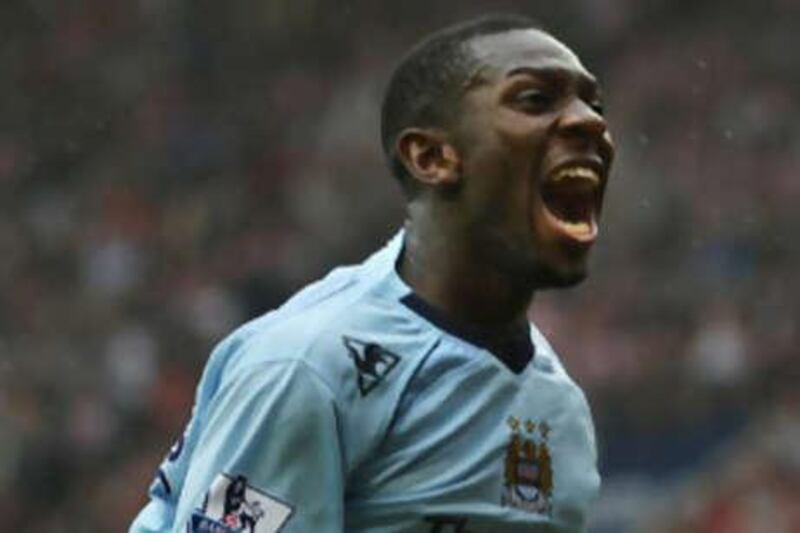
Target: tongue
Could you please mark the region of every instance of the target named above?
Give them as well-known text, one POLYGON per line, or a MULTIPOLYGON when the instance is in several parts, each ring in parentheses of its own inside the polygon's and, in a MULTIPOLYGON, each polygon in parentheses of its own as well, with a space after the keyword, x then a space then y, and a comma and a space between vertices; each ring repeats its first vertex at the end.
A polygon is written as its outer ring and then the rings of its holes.
POLYGON ((544 199, 547 207, 553 215, 564 222, 573 224, 580 223, 590 223, 592 216, 592 196, 582 192, 562 190, 557 192, 553 191, 549 194, 545 195, 544 199))
POLYGON ((594 201, 594 196, 589 193, 562 188, 553 188, 546 192, 543 197, 546 211, 551 222, 561 233, 576 241, 587 242, 593 241, 597 233, 597 225, 595 220, 594 201))

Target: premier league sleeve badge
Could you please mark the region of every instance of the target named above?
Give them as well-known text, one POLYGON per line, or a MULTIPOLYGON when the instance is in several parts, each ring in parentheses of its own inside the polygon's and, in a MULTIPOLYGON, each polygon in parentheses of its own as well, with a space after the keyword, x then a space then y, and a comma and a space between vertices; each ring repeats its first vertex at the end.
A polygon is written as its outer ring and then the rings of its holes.
POLYGON ((233 476, 221 473, 214 481, 205 498, 202 507, 194 511, 186 530, 191 533, 276 533, 289 519, 293 511, 290 505, 248 485, 247 478, 242 475, 233 476))

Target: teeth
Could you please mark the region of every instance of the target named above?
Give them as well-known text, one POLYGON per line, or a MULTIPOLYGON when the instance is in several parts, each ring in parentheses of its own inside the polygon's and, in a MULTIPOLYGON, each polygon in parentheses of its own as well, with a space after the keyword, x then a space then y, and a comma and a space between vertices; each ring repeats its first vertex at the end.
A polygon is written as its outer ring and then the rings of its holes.
POLYGON ((580 166, 576 166, 574 167, 569 167, 561 169, 552 176, 552 182, 558 182, 567 179, 582 179, 591 181, 594 184, 600 184, 600 177, 596 171, 588 167, 580 166))

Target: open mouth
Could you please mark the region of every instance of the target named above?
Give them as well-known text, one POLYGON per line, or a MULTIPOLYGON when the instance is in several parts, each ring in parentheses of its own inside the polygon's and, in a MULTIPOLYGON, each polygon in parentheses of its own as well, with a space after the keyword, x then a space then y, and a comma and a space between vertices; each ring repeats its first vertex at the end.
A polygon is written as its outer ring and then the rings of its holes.
POLYGON ((559 169, 554 173, 543 183, 541 191, 547 217, 550 222, 559 232, 576 241, 587 243, 594 241, 598 232, 597 220, 601 201, 601 178, 597 171, 587 166, 576 165, 559 169))

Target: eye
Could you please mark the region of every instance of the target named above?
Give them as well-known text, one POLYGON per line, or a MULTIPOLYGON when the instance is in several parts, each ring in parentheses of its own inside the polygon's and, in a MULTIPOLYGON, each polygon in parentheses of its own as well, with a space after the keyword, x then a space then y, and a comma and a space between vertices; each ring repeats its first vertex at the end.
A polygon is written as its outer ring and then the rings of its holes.
POLYGON ((546 111, 551 108, 555 101, 555 97, 549 92, 539 89, 530 88, 524 89, 516 93, 513 98, 513 102, 515 106, 524 112, 529 113, 541 113, 546 111))

